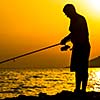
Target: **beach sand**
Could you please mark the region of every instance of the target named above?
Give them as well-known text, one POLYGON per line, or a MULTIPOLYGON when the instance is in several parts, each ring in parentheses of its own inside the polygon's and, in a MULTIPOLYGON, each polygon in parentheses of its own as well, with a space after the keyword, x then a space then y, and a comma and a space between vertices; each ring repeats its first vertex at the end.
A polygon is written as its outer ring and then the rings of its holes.
POLYGON ((57 95, 48 95, 45 93, 40 93, 39 96, 30 96, 20 95, 17 97, 9 98, 1 99, 4 100, 100 100, 100 92, 92 92, 94 91, 83 93, 76 93, 69 91, 63 91, 60 93, 55 94, 57 95))

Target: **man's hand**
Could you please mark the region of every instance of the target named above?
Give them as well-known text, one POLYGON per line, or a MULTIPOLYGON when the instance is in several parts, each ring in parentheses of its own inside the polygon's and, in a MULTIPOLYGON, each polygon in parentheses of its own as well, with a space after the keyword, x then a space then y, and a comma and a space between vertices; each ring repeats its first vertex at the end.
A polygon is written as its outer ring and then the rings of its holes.
POLYGON ((61 47, 61 51, 67 51, 68 48, 69 50, 70 46, 68 45, 64 45, 66 46, 61 47))

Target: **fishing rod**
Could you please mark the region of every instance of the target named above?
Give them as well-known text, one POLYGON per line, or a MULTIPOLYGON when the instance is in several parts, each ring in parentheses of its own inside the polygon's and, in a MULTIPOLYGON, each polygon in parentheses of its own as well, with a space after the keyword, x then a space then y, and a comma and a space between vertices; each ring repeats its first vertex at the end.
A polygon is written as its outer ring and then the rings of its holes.
POLYGON ((13 60, 14 62, 14 60, 28 55, 41 51, 54 47, 60 45, 60 43, 56 44, 46 47, 33 51, 27 53, 17 56, 11 58, 1 61, 0 60, 0 64, 13 60))

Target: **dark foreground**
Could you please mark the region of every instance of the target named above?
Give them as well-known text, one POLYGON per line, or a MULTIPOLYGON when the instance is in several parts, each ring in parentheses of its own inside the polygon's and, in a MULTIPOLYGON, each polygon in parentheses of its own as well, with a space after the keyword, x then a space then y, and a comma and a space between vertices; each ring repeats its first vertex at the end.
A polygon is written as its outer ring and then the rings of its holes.
POLYGON ((76 93, 69 91, 63 91, 60 93, 55 94, 57 95, 53 95, 51 96, 44 93, 40 93, 39 96, 29 96, 21 95, 17 97, 11 98, 7 98, 2 100, 100 100, 100 92, 94 92, 80 93, 76 93))

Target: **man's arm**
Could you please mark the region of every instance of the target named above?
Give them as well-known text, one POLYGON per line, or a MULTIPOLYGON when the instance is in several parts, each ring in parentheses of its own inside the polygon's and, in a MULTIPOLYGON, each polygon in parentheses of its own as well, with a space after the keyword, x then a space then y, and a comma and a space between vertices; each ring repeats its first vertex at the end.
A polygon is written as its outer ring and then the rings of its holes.
POLYGON ((71 40, 71 32, 70 34, 63 39, 62 39, 60 43, 61 45, 65 45, 65 43, 71 40))

